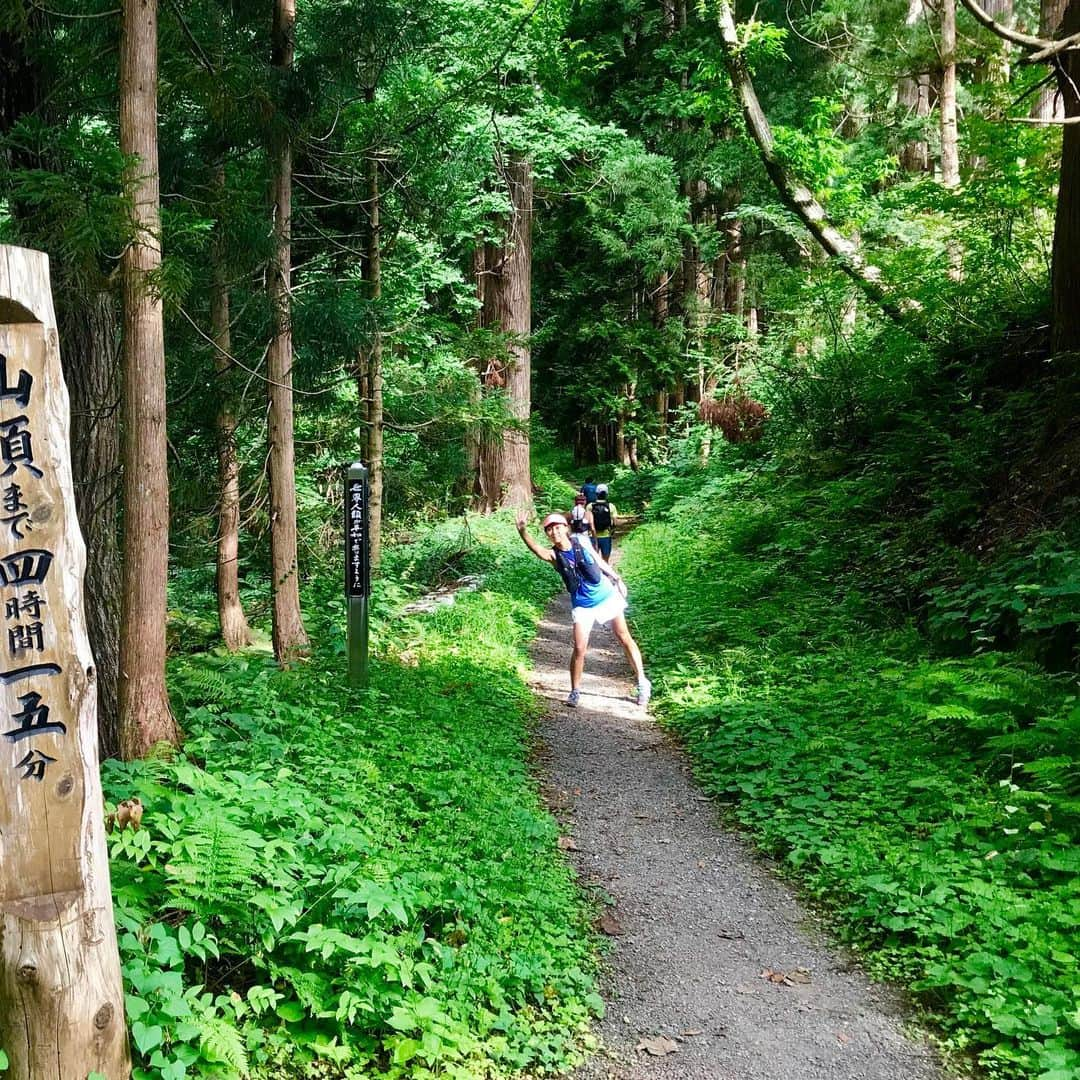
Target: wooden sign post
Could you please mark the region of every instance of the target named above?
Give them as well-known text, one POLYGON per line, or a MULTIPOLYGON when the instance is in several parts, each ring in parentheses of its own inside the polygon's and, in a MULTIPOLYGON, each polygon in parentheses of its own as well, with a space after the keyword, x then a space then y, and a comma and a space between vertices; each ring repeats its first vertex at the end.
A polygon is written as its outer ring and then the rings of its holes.
POLYGON ((345 471, 345 575, 347 614, 347 645, 349 681, 353 687, 366 687, 368 683, 369 649, 368 605, 370 594, 370 558, 368 469, 360 462, 353 462, 345 471))
POLYGON ((95 676, 83 609, 85 550, 76 517, 70 459, 68 394, 62 376, 46 254, 0 245, 0 709, 0 1044, 10 1059, 10 1080, 84 1080, 92 1071, 114 1080, 129 1076, 126 1025, 108 867, 99 772, 95 676))

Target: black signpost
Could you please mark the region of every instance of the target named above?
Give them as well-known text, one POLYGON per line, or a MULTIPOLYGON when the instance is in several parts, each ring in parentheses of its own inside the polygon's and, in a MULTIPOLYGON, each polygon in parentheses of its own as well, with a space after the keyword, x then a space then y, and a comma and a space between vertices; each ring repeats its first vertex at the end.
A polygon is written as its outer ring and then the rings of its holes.
POLYGON ((368 602, 370 594, 370 564, 368 498, 368 470, 361 462, 354 462, 346 468, 345 489, 345 576, 347 608, 347 640, 349 681, 352 686, 365 687, 368 681, 368 602))

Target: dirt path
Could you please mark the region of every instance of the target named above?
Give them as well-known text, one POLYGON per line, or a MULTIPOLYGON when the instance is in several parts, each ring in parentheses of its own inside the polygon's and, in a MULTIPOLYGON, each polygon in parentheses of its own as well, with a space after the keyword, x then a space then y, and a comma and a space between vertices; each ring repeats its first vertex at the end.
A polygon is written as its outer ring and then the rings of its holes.
POLYGON ((544 762, 555 810, 578 850, 570 852, 583 882, 610 902, 606 928, 614 933, 605 998, 609 1009, 598 1030, 606 1048, 575 1075, 580 1080, 929 1080, 943 1075, 929 1046, 905 1033, 905 1012, 897 996, 869 981, 824 935, 789 890, 754 857, 737 835, 718 827, 713 808, 692 783, 684 756, 628 697, 633 681, 621 650, 608 631, 595 630, 583 685, 582 708, 565 708, 570 643, 568 598, 564 595, 548 609, 532 649, 534 689, 550 706, 541 730, 544 762))

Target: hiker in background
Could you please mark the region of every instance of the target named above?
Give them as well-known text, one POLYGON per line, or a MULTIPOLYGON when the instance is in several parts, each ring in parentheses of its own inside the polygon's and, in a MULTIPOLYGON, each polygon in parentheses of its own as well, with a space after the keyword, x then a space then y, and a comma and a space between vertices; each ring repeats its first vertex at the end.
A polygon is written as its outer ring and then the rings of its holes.
POLYGON ((580 704, 580 684, 591 631, 595 624, 610 625, 634 670, 637 680, 637 701, 644 708, 651 697, 651 684, 644 674, 641 652, 630 632, 625 619, 626 587, 621 577, 592 547, 586 535, 571 533, 568 519, 560 513, 547 514, 543 522, 544 532, 553 545, 550 549, 540 546, 527 532, 524 512, 517 515, 517 529, 524 543, 540 560, 551 563, 561 576, 572 599, 573 649, 570 664, 571 691, 565 703, 573 708, 580 704))
POLYGON ((588 535, 590 539, 594 539, 593 528, 593 518, 587 505, 585 495, 580 492, 575 496, 575 504, 570 513, 570 529, 572 534, 588 535))
POLYGON ((580 489, 581 494, 585 496, 586 505, 590 504, 596 499, 598 488, 592 477, 588 477, 580 489))
POLYGON ((592 522, 592 532, 601 555, 605 560, 610 559, 615 528, 617 523, 615 506, 608 499, 608 487, 602 484, 597 487, 597 495, 590 507, 592 522))

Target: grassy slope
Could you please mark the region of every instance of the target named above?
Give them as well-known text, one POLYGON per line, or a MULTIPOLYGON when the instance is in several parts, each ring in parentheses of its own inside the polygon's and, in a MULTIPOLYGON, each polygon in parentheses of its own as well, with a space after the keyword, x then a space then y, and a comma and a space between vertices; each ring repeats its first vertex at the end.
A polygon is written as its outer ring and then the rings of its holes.
POLYGON ((764 847, 784 859, 793 876, 835 910, 840 932, 868 951, 871 968, 915 986, 954 1046, 973 1050, 993 1075, 1068 1080, 1080 1077, 1080 992, 1075 941, 1080 909, 1077 799, 1049 778, 1062 776, 1061 760, 1075 759, 1080 713, 1072 687, 1000 653, 939 660, 913 626, 886 617, 877 598, 894 588, 902 553, 890 549, 860 479, 810 483, 771 470, 720 463, 709 473, 668 480, 657 493, 649 523, 628 539, 623 567, 635 598, 635 620, 651 671, 662 690, 659 709, 693 754, 701 782, 764 847))
POLYGON ((543 603, 558 580, 543 574, 506 523, 477 522, 470 537, 457 521, 415 546, 389 553, 388 581, 436 576, 442 567, 485 572, 485 587, 430 616, 401 619, 387 601, 377 600, 378 656, 368 691, 346 690, 337 580, 318 582, 308 608, 328 613, 313 626, 316 656, 293 673, 279 673, 265 655, 231 658, 202 654, 177 660, 171 676, 179 718, 188 736, 183 757, 171 763, 106 766, 106 792, 113 802, 138 793, 146 807, 143 830, 113 834, 113 869, 139 1077, 262 1074, 473 1077, 555 1069, 573 1058, 591 1010, 601 1007, 593 988, 590 934, 579 895, 556 846, 556 825, 542 807, 527 768, 532 701, 517 672, 543 603))

